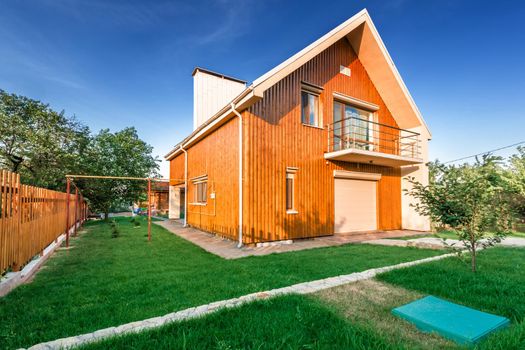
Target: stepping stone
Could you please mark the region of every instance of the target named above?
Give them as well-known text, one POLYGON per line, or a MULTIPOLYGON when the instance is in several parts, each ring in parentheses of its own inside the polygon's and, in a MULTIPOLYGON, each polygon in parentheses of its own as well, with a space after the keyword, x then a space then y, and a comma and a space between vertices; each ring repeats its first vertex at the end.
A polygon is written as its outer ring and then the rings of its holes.
POLYGON ((412 323, 419 329, 425 332, 435 332, 446 338, 450 339, 460 344, 467 345, 472 345, 494 332, 508 326, 511 322, 507 318, 483 312, 457 304, 449 302, 433 296, 428 296, 392 310, 393 314, 412 323))

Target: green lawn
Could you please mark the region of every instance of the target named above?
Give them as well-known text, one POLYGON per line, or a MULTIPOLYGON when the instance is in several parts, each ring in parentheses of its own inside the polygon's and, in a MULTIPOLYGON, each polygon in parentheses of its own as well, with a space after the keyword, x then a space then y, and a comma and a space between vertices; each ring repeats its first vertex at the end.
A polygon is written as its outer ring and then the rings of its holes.
POLYGON ((436 335, 419 332, 414 326, 391 315, 392 308, 425 295, 431 294, 486 311, 506 316, 513 320, 513 325, 508 329, 495 334, 479 344, 476 349, 483 350, 496 349, 500 350, 525 349, 525 307, 522 303, 525 299, 525 276, 523 269, 525 262, 525 249, 494 248, 480 252, 479 261, 480 271, 476 274, 471 273, 468 266, 454 257, 387 273, 379 276, 380 281, 364 281, 323 291, 310 296, 286 296, 267 301, 248 304, 235 309, 223 310, 203 318, 168 325, 160 329, 111 339, 84 347, 82 350, 108 349, 270 349, 464 349, 436 335))
POLYGON ((146 318, 157 316, 189 307, 238 296, 257 291, 287 286, 296 283, 364 270, 437 255, 440 251, 365 245, 351 245, 232 260, 226 260, 211 254, 155 225, 152 226, 153 241, 147 242, 145 221, 139 228, 133 228, 128 218, 117 218, 121 232, 119 238, 111 238, 110 226, 99 221, 85 225, 87 232, 72 240, 72 249, 59 251, 48 262, 32 283, 21 286, 0 300, 0 344, 6 348, 29 346, 39 342, 75 335, 146 318))
POLYGON ((418 235, 414 235, 398 237, 387 238, 387 239, 398 240, 410 240, 420 238, 425 238, 430 237, 435 238, 456 239, 458 238, 456 234, 450 231, 440 231, 442 232, 432 233, 423 233, 418 235))
POLYGON ((269 300, 251 303, 235 309, 220 311, 207 317, 169 325, 156 330, 112 339, 82 347, 83 350, 124 349, 155 349, 159 350, 178 349, 325 349, 405 349, 401 345, 389 342, 369 328, 350 324, 342 317, 321 302, 311 297, 295 295, 289 295, 269 300))

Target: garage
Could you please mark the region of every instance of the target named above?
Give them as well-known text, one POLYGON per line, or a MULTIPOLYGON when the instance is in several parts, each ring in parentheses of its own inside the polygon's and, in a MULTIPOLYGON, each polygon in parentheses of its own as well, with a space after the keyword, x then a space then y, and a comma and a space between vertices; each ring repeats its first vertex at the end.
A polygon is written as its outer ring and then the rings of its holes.
POLYGON ((377 230, 377 181, 381 175, 377 174, 369 174, 349 172, 336 172, 334 179, 334 194, 335 212, 334 221, 335 233, 339 233, 377 230))

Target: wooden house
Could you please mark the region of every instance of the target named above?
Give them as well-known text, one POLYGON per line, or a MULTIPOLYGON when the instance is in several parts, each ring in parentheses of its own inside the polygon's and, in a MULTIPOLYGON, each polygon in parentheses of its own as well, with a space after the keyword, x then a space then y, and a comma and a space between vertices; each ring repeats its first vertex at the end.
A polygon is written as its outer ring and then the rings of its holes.
POLYGON ((431 134, 392 60, 367 11, 363 10, 322 37, 251 83, 199 68, 194 70, 194 130, 165 156, 170 162, 170 217, 176 218, 185 212, 185 224, 235 240, 242 244, 306 238, 352 232, 407 229, 429 231, 429 219, 417 214, 410 205, 413 199, 402 192, 410 187, 406 177, 414 177, 424 183, 428 181, 428 144, 431 134))

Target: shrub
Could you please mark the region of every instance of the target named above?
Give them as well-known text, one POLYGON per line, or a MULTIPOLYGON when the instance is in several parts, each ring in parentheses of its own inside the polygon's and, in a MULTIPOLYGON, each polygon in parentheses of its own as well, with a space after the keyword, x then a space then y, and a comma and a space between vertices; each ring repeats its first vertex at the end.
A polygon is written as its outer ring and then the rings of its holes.
POLYGON ((112 238, 116 238, 119 237, 120 233, 120 231, 117 223, 115 220, 111 220, 110 222, 111 232, 111 236, 112 238))

